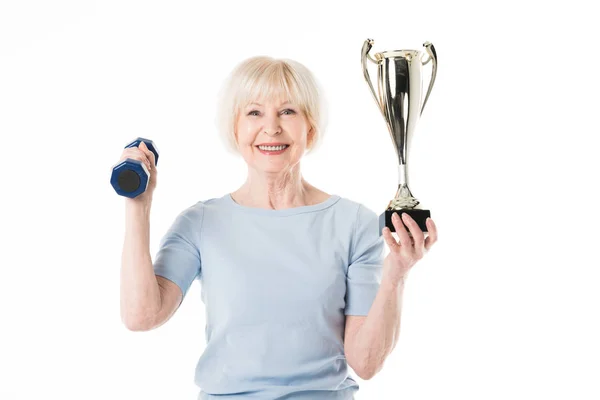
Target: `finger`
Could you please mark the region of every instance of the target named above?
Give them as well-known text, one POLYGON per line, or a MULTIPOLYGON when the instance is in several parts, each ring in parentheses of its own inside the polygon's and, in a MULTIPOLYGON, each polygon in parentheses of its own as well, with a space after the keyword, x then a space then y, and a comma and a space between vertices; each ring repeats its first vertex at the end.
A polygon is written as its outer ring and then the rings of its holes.
POLYGON ((129 148, 125 150, 125 151, 122 158, 124 160, 128 158, 142 162, 145 164, 148 170, 152 170, 150 161, 145 153, 137 148, 129 148))
POLYGON ((149 148, 148 147, 145 142, 140 142, 140 144, 138 144, 138 150, 143 154, 145 159, 147 160, 148 167, 149 169, 152 165, 152 162, 150 156, 151 151, 147 149, 149 148))
POLYGON ((141 141, 138 147, 144 154, 148 160, 152 167, 155 165, 155 157, 153 152, 149 150, 145 142, 141 141))
POLYGON ((400 219, 397 212, 394 212, 392 218, 392 222, 395 228, 396 233, 399 239, 401 245, 407 247, 412 247, 412 241, 404 225, 400 219))
POLYGON ((149 150, 148 149, 149 155, 149 157, 153 166, 157 165, 156 164, 156 156, 154 152, 149 150))
POLYGON ((390 229, 387 226, 383 228, 382 233, 383 236, 386 243, 390 249, 390 250, 394 250, 398 248, 399 246, 396 240, 393 236, 390 229))
POLYGON ((137 153, 139 156, 140 161, 142 161, 146 166, 148 170, 152 170, 152 166, 150 161, 148 158, 147 154, 146 154, 142 151, 138 151, 137 153))
POLYGON ((146 145, 145 142, 141 141, 138 145, 139 146, 130 148, 130 150, 141 157, 139 160, 145 163, 148 170, 152 170, 152 165, 151 160, 148 154, 149 150, 148 150, 146 145))
POLYGON ((145 163, 147 167, 150 171, 153 170, 153 165, 148 156, 146 154, 145 156, 145 163))
POLYGON ((403 213, 402 217, 405 224, 409 229, 413 239, 415 248, 421 249, 424 243, 424 233, 414 219, 407 213, 403 213))
POLYGON ((426 219, 426 223, 428 230, 429 235, 425 241, 425 249, 429 250, 433 244, 437 241, 438 235, 437 229, 435 225, 435 224, 431 218, 426 219))

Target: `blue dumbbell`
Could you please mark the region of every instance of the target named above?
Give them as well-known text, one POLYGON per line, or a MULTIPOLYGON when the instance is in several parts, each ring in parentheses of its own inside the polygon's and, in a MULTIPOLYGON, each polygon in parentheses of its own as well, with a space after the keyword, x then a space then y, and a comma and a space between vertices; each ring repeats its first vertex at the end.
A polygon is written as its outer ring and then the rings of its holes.
MULTIPOLYGON (((150 176, 145 163, 138 160, 128 158, 113 167, 111 178, 111 184, 118 194, 125 197, 134 198, 144 192, 147 188, 150 176)), ((124 147, 126 148, 137 147, 143 141, 151 152, 153 152, 155 157, 155 166, 158 162, 159 154, 155 144, 151 140, 139 137, 124 147)))

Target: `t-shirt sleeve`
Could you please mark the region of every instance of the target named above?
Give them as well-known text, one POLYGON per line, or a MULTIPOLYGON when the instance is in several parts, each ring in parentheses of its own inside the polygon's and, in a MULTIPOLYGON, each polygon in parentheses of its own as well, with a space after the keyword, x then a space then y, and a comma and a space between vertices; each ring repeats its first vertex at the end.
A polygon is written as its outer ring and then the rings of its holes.
POLYGON ((202 223, 203 215, 203 207, 191 207, 179 214, 175 219, 171 226, 161 239, 158 252, 153 266, 155 274, 168 279, 178 285, 182 292, 182 301, 195 278, 201 274, 201 260, 198 240, 202 223))
POLYGON ((379 222, 377 214, 363 205, 359 205, 358 209, 350 259, 346 280, 346 296, 345 315, 367 315, 380 287, 383 264, 384 239, 378 232, 379 222))

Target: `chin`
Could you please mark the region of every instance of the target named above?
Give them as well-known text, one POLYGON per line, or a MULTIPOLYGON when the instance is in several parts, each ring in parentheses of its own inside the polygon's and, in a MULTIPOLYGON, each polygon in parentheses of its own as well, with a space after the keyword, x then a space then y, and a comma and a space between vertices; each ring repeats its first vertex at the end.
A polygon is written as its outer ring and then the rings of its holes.
POLYGON ((285 170, 285 168, 259 168, 259 172, 260 171, 264 173, 279 173, 285 170))

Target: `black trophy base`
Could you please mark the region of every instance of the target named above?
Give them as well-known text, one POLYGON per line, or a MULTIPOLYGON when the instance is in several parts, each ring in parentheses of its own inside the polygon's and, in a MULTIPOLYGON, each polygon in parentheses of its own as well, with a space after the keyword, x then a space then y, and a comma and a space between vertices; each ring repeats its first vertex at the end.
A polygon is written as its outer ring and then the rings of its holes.
MULTIPOLYGON (((397 213, 401 218, 404 213, 410 214, 408 215, 413 218, 423 232, 428 232, 426 224, 426 220, 430 215, 430 210, 413 209, 391 210, 388 209, 383 213, 379 217, 379 233, 381 236, 383 228, 387 226, 392 232, 396 231, 394 226, 392 222, 392 217, 393 213, 397 213)), ((407 231, 410 233, 408 227, 406 227, 407 231)), ((405 222, 399 221, 403 224, 405 222)))

